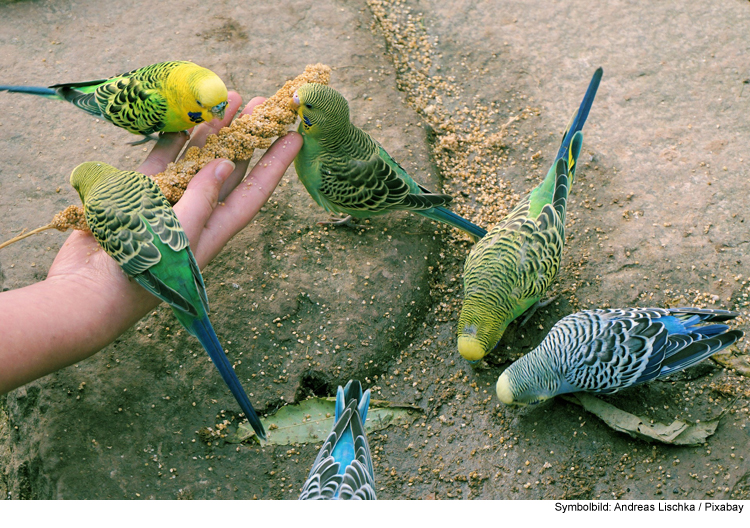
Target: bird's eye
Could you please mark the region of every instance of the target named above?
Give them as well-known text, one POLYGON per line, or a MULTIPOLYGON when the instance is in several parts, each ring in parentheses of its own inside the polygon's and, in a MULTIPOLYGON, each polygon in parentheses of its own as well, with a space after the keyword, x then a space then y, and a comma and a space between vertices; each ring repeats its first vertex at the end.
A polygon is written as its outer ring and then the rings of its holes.
POLYGON ((201 102, 198 100, 196 100, 196 102, 199 106, 203 106, 201 102))
POLYGON ((308 103, 305 103, 305 107, 309 109, 312 109, 312 105, 308 103))

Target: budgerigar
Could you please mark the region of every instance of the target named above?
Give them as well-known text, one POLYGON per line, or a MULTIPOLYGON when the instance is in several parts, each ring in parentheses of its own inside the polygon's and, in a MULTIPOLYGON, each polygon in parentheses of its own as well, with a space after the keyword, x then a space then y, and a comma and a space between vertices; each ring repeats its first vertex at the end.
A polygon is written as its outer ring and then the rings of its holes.
POLYGON ((521 405, 534 404, 561 394, 583 391, 607 394, 616 392, 622 389, 666 376, 696 364, 738 340, 744 334, 723 324, 700 324, 722 322, 736 317, 739 313, 723 310, 692 308, 661 309, 657 308, 633 308, 584 311, 564 317, 556 324, 538 347, 516 361, 501 374, 496 386, 497 395, 503 403, 521 405))
POLYGON ((369 447, 364 428, 370 400, 370 389, 363 394, 360 382, 352 379, 343 389, 339 386, 337 392, 334 427, 324 443, 316 459, 300 496, 300 500, 321 499, 355 499, 372 500, 376 499, 374 484, 374 471, 369 447))
POLYGON ((464 267, 464 300, 458 324, 458 348, 461 355, 469 361, 479 361, 496 346, 509 324, 526 311, 535 307, 551 284, 559 269, 565 236, 564 229, 568 191, 574 180, 577 160, 581 150, 583 138, 581 130, 587 118, 602 76, 602 68, 595 72, 580 106, 566 129, 556 157, 543 182, 526 196, 512 211, 472 248, 464 267))
POLYGON ((71 184, 78 192, 83 203, 86 221, 98 243, 118 264, 125 272, 148 291, 171 306, 176 317, 189 333, 195 336, 206 350, 258 436, 265 440, 265 431, 216 336, 208 317, 208 301, 201 273, 189 245, 188 239, 169 203, 153 180, 137 172, 121 171, 102 162, 86 162, 75 168, 71 175, 71 184))
POLYGON ((105 119, 135 134, 149 135, 156 132, 178 132, 186 130, 204 121, 210 121, 215 117, 223 118, 227 102, 227 89, 222 80, 213 72, 190 62, 182 61, 173 61, 154 64, 106 79, 74 83, 53 85, 49 87, 0 86, 0 91, 25 93, 69 101, 79 108, 91 114, 105 119))
POLYGON ((486 234, 485 230, 445 208, 452 200, 450 195, 432 193, 414 181, 400 165, 368 134, 350 122, 348 102, 339 92, 323 84, 308 83, 299 88, 293 96, 301 121, 298 131, 303 137, 303 145, 294 161, 296 172, 313 199, 327 211, 348 215, 341 223, 347 222, 351 217, 362 219, 396 210, 406 210, 456 227, 479 239, 486 234))

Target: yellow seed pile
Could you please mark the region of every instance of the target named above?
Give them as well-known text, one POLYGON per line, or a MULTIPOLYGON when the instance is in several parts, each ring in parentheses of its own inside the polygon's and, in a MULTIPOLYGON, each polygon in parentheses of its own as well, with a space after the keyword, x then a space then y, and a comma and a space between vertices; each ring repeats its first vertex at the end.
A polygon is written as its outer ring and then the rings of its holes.
MULTIPOLYGON (((425 128, 435 134, 430 143, 431 156, 443 179, 443 192, 452 196, 450 210, 489 230, 505 216, 520 198, 500 175, 500 170, 517 162, 509 162, 505 147, 513 145, 523 151, 528 151, 529 138, 522 137, 513 127, 515 123, 540 113, 537 109, 517 105, 511 115, 510 108, 501 108, 498 102, 484 104, 476 100, 464 101, 461 87, 454 76, 442 74, 441 55, 436 52, 435 39, 428 35, 421 16, 398 0, 367 0, 374 17, 373 30, 384 38, 396 71, 398 88, 405 93, 407 101, 426 124, 425 128)), ((457 318, 462 305, 460 267, 468 252, 469 236, 454 229, 442 225, 438 227, 451 242, 445 245, 436 269, 431 269, 431 295, 435 298, 434 315, 437 321, 447 322, 457 318)), ((544 178, 544 173, 531 174, 530 186, 537 185, 544 178)), ((522 94, 513 94, 510 98, 519 101, 526 97, 522 94)), ((538 169, 536 158, 532 158, 531 169, 538 169)), ((484 75, 486 71, 475 71, 475 75, 484 75)), ((419 182, 420 173, 413 176, 419 182)))
MULTIPOLYGON (((538 113, 538 109, 522 108, 517 115, 502 118, 504 124, 499 126, 493 121, 508 111, 495 104, 462 103, 461 89, 454 77, 440 74, 441 68, 432 38, 427 33, 420 15, 413 14, 411 9, 397 0, 367 0, 374 17, 374 29, 383 36, 396 69, 398 86, 406 95, 409 102, 435 133, 435 139, 431 146, 433 158, 444 180, 443 192, 455 197, 449 208, 488 230, 504 217, 519 198, 499 176, 498 171, 507 161, 507 155, 502 149, 511 136, 510 124, 538 113)), ((466 238, 451 228, 448 232, 466 238)), ((545 176, 540 172, 538 182, 545 176)))
MULTIPOLYGON (((233 121, 231 125, 220 130, 218 134, 209 136, 203 148, 192 147, 186 151, 184 158, 168 165, 165 171, 153 177, 169 201, 174 204, 179 200, 191 179, 197 172, 211 161, 218 158, 225 158, 233 160, 246 160, 251 158, 256 148, 264 149, 269 147, 273 138, 286 134, 289 125, 295 122, 297 116, 291 105, 293 93, 302 85, 309 82, 328 84, 330 78, 331 68, 324 64, 307 65, 304 72, 293 80, 288 81, 270 98, 256 107, 251 115, 244 115, 233 121)), ((79 230, 87 230, 82 208, 78 206, 70 206, 55 216, 50 226, 62 231, 72 228, 79 230)))
POLYGON ((63 231, 71 228, 77 230, 89 230, 85 220, 83 209, 79 206, 71 205, 64 210, 56 214, 50 224, 50 227, 63 231))

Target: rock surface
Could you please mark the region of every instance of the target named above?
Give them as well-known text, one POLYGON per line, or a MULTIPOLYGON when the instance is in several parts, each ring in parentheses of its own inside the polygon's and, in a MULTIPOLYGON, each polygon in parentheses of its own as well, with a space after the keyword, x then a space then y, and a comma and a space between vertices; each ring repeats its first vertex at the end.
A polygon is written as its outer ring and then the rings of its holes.
MULTIPOLYGON (((740 325, 747 333, 750 260, 748 125, 750 2, 735 0, 722 3, 543 2, 479 1, 336 2, 299 0, 265 5, 186 2, 181 12, 162 4, 127 1, 109 4, 84 0, 40 3, 14 2, 0 4, 0 83, 40 85, 102 77, 161 60, 188 59, 211 68, 246 99, 269 94, 312 62, 334 66, 331 84, 349 98, 354 121, 370 133, 423 185, 457 194, 457 206, 490 221, 538 183, 556 151, 559 137, 597 65, 604 67, 604 78, 586 127, 582 162, 569 205, 567 245, 553 303, 522 327, 514 323, 489 361, 475 371, 456 353, 454 333, 461 298, 460 275, 468 239, 416 216, 399 213, 373 219, 354 229, 317 226, 325 216, 290 170, 262 213, 204 270, 214 326, 255 406, 265 413, 312 394, 327 395, 355 376, 379 398, 419 405, 426 414, 411 427, 386 430, 370 438, 380 498, 749 498, 748 380, 709 361, 667 382, 638 388, 607 398, 622 409, 660 421, 710 419, 728 409, 716 434, 702 448, 650 445, 615 432, 578 407, 561 400, 523 411, 500 406, 493 385, 508 360, 532 349, 559 318, 580 308, 691 304, 742 309, 740 325), (489 164, 485 154, 460 157, 477 139, 471 123, 492 135, 514 116, 489 164), (501 193, 484 199, 477 190, 477 166, 485 189, 501 193)), ((5 498, 297 498, 318 446, 281 447, 225 444, 204 433, 239 411, 198 342, 180 329, 169 308, 160 307, 96 356, 12 392, 0 401, 0 490, 5 498)), ((137 168, 149 148, 127 146, 132 137, 63 103, 0 92, 0 175, 1 241, 42 224, 78 198, 66 181, 79 162, 100 159, 127 170, 137 168)), ((66 234, 47 232, 0 251, 2 287, 15 289, 43 279, 66 234)))

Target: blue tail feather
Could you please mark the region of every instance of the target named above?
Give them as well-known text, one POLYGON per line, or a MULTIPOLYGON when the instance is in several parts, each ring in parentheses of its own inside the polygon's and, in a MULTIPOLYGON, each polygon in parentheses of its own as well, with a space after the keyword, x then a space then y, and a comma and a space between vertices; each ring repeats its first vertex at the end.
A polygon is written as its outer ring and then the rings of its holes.
POLYGON ((705 326, 690 328, 691 332, 697 334, 708 337, 719 335, 729 330, 729 326, 720 324, 714 324, 705 326))
POLYGON ((487 231, 455 213, 443 207, 437 207, 424 211, 419 211, 417 212, 428 218, 446 223, 464 231, 477 239, 483 238, 487 233, 487 231))
POLYGON ((363 394, 361 383, 357 380, 350 380, 342 390, 341 394, 337 393, 337 409, 340 403, 343 412, 343 410, 351 399, 356 399, 358 402, 358 409, 363 425, 366 420, 370 399, 370 392, 368 391, 363 394))
POLYGON ((572 139, 576 133, 582 129, 586 121, 600 83, 603 74, 603 70, 600 66, 595 72, 592 78, 582 101, 577 111, 567 129, 558 151, 556 159, 567 158, 567 151, 572 139))
POLYGON ((350 380, 345 387, 338 386, 335 407, 335 422, 331 432, 327 437, 318 454, 300 495, 300 500, 321 499, 363 499, 372 500, 377 499, 374 484, 374 469, 364 426, 370 398, 370 390, 363 392, 360 382, 356 380, 350 380))
POLYGON ((691 317, 683 318, 672 316, 661 317, 658 321, 662 322, 670 334, 680 334, 684 335, 693 334, 698 334, 707 337, 718 335, 727 331, 729 327, 723 324, 713 324, 702 326, 698 326, 706 319, 698 315, 692 315, 691 317))
MULTIPOLYGON (((339 409, 345 410, 353 399, 357 402, 357 410, 360 415, 360 420, 363 428, 365 423, 370 400, 370 392, 363 393, 361 383, 357 380, 350 380, 343 389, 339 386, 337 391, 336 412, 336 422, 340 416, 339 409)), ((332 452, 333 458, 340 463, 339 473, 344 474, 347 468, 357 456, 355 443, 355 439, 353 435, 352 427, 347 427, 336 444, 332 452)))
POLYGON ((735 342, 743 336, 743 332, 739 330, 730 330, 725 333, 706 338, 697 339, 683 348, 676 351, 669 356, 665 358, 659 377, 661 378, 694 365, 707 358, 735 342))
POLYGON ((224 381, 236 399, 245 415, 259 438, 266 440, 265 430, 263 426, 220 344, 207 315, 204 315, 202 319, 194 321, 190 329, 192 334, 196 336, 209 355, 224 381))
POLYGON ((56 90, 50 88, 44 87, 23 86, 5 85, 0 85, 0 91, 6 91, 12 93, 23 93, 55 98, 62 99, 57 93, 56 90))
POLYGON ((674 316, 659 317, 659 322, 662 323, 667 330, 669 334, 684 334, 686 335, 690 333, 690 329, 688 328, 690 325, 700 321, 698 318, 696 322, 692 317, 687 320, 682 320, 674 316))

